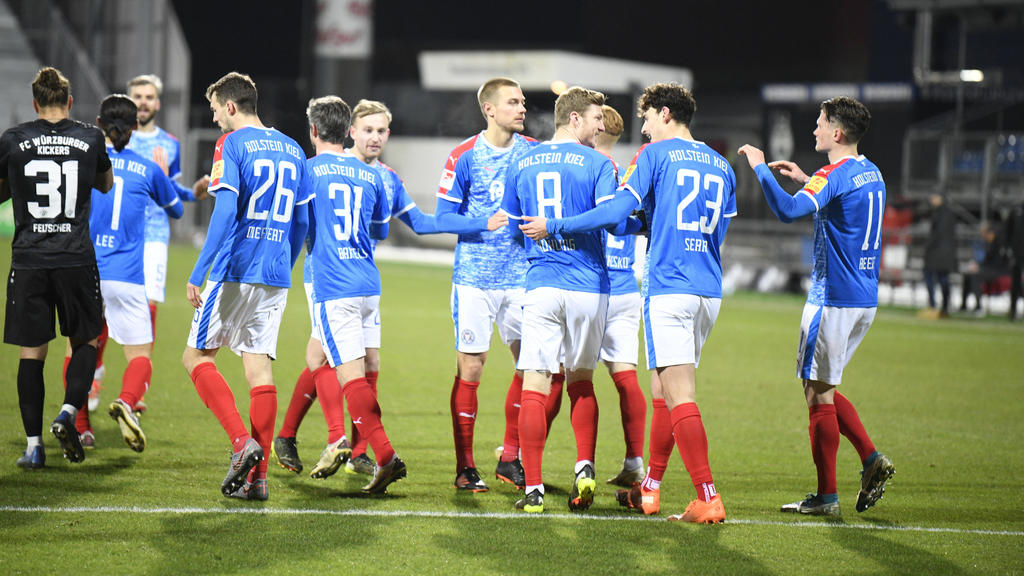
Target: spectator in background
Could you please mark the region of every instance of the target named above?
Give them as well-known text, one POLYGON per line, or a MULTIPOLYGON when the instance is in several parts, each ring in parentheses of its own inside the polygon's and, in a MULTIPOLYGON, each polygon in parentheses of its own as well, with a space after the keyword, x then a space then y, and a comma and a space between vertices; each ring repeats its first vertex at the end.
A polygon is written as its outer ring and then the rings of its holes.
POLYGON ((956 246, 956 218, 943 195, 933 194, 928 198, 929 209, 930 229, 924 257, 924 277, 928 292, 929 309, 921 311, 920 317, 936 318, 948 316, 950 295, 949 275, 957 267, 956 246), (940 308, 936 306, 935 292, 936 282, 941 289, 942 303, 940 308))
POLYGON ((966 312, 968 295, 972 293, 975 297, 975 305, 972 312, 977 316, 984 316, 985 312, 982 307, 982 295, 986 293, 999 293, 1006 288, 998 289, 999 278, 1008 274, 1005 244, 1005 239, 999 233, 997 225, 992 222, 985 222, 980 226, 981 242, 975 245, 975 260, 969 264, 967 272, 964 276, 963 294, 960 311, 966 312))

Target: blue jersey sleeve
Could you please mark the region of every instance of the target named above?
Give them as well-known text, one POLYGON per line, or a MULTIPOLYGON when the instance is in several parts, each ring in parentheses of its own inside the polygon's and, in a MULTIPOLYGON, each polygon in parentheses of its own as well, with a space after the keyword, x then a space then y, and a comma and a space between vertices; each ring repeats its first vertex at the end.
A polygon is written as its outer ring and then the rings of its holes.
POLYGON ((799 193, 795 196, 789 195, 778 183, 770 168, 765 164, 760 164, 754 169, 763 190, 768 204, 770 208, 780 221, 787 223, 817 211, 818 206, 811 194, 799 193))
POLYGON ((471 162, 469 154, 463 154, 451 169, 446 167, 442 182, 442 190, 447 190, 445 194, 438 194, 435 212, 437 231, 444 233, 469 233, 486 230, 488 217, 472 217, 462 214, 462 207, 465 202, 465 196, 470 187, 471 162), (450 187, 445 186, 447 178, 451 178, 450 187))
POLYGON ((605 229, 616 235, 624 235, 627 230, 627 218, 630 214, 639 204, 639 199, 630 192, 619 188, 612 197, 608 198, 596 207, 581 214, 560 219, 548 220, 546 227, 549 234, 557 234, 574 233, 605 229))
POLYGON ((401 179, 392 172, 391 176, 394 188, 394 196, 391 211, 391 215, 398 218, 418 235, 438 233, 436 219, 432 216, 423 213, 409 195, 401 179))
POLYGON ((293 217, 289 234, 289 240, 291 248, 291 265, 293 268, 299 256, 303 250, 303 246, 307 233, 309 223, 310 205, 310 201, 297 205, 293 210, 293 217))
POLYGON ((181 217, 183 213, 183 206, 174 188, 173 182, 154 164, 148 172, 151 174, 150 183, 150 195, 157 204, 164 209, 168 216, 177 219, 181 217))
POLYGON ((237 214, 237 194, 225 194, 217 196, 210 222, 206 239, 198 257, 188 283, 197 286, 201 286, 213 261, 237 214))
POLYGON ((517 170, 509 170, 506 175, 504 186, 504 191, 500 209, 506 213, 510 221, 508 227, 513 239, 521 245, 525 243, 523 231, 518 227, 523 223, 523 214, 521 202, 518 193, 518 176, 520 172, 517 170))
POLYGON ((376 200, 373 211, 370 226, 370 237, 377 240, 382 240, 387 237, 389 230, 388 223, 391 217, 391 207, 388 201, 387 195, 382 183, 378 187, 376 200))
POLYGON ((222 136, 215 146, 214 160, 211 170, 211 180, 208 190, 211 195, 216 195, 218 190, 222 188, 233 190, 238 195, 240 188, 241 176, 239 170, 237 152, 231 144, 236 141, 227 139, 233 132, 222 136))

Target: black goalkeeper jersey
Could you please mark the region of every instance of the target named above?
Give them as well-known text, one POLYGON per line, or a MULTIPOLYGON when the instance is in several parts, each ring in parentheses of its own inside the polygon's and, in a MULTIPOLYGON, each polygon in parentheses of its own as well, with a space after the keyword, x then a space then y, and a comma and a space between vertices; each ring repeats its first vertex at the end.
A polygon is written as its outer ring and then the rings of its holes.
POLYGON ((38 269, 61 268, 95 264, 95 254, 89 231, 89 217, 91 193, 96 174, 105 172, 111 168, 102 133, 97 127, 69 119, 53 123, 38 119, 7 129, 0 138, 0 175, 10 185, 15 225, 12 254, 12 269, 38 269))

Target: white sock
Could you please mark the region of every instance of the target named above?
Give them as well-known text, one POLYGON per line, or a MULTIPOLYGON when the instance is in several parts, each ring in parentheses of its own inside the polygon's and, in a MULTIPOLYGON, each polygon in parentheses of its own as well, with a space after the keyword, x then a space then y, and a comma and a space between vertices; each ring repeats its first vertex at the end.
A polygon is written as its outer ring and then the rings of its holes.
POLYGON ((545 492, 543 483, 540 485, 527 485, 523 493, 528 494, 535 490, 539 490, 540 494, 543 496, 545 492))
POLYGON ((31 436, 27 438, 27 451, 31 451, 34 447, 42 445, 42 436, 31 436))
POLYGON ((582 471, 585 466, 590 465, 593 470, 594 466, 593 462, 589 460, 581 460, 576 462, 574 470, 574 474, 578 475, 582 471))
POLYGON ((623 461, 623 466, 625 470, 641 470, 643 467, 643 462, 642 457, 633 457, 631 458, 625 458, 623 461))
POLYGON ((71 416, 73 420, 77 415, 78 409, 69 404, 63 404, 60 410, 62 412, 68 412, 71 416))

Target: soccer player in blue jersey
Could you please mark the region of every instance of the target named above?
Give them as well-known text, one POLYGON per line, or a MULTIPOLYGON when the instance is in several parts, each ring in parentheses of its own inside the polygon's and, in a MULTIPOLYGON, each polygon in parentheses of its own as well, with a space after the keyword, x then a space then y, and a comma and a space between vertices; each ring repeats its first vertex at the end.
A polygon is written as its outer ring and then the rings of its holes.
POLYGON ((377 462, 373 478, 361 491, 368 494, 383 494, 390 484, 406 476, 406 466, 395 452, 381 422, 381 411, 374 392, 367 381, 364 360, 367 348, 379 345, 379 324, 380 276, 373 259, 374 240, 386 238, 392 208, 381 173, 352 154, 346 153, 343 146, 352 114, 347 104, 336 95, 311 100, 307 113, 310 124, 310 138, 318 154, 308 161, 313 197, 311 206, 314 229, 311 234, 314 313, 321 349, 307 356, 307 367, 313 374, 322 408, 333 411, 328 421, 330 430, 340 428, 341 438, 326 448, 326 456, 346 450, 341 395, 345 398, 355 426, 372 448, 377 462), (324 371, 337 373, 330 378, 324 371))
MULTIPOLYGON (((479 476, 473 456, 473 438, 478 406, 477 393, 494 326, 516 360, 519 356, 523 281, 527 267, 525 253, 506 227, 481 232, 460 234, 455 251, 451 305, 457 356, 457 370, 450 399, 456 458, 456 489, 473 492, 487 492, 488 486, 479 476)), ((506 172, 511 162, 531 148, 536 142, 519 134, 524 130, 525 98, 517 82, 507 78, 494 78, 484 83, 478 91, 478 103, 487 123, 485 130, 459 144, 449 155, 441 176, 435 213, 439 232, 454 232, 473 222, 484 222, 498 211, 502 198, 506 172)), ((518 408, 522 385, 522 373, 517 370, 510 385, 505 404, 506 427, 502 454, 494 476, 521 488, 524 480, 519 454, 518 408)))
MULTIPOLYGON (((610 291, 604 337, 601 346, 600 358, 606 366, 618 393, 621 417, 626 448, 622 469, 606 483, 631 488, 643 479, 643 452, 647 409, 646 400, 638 382, 636 369, 639 350, 638 334, 642 304, 634 269, 636 245, 635 236, 631 234, 618 236, 606 232, 605 252, 610 284, 610 291)), ((623 117, 612 107, 606 104, 602 106, 604 131, 596 138, 595 149, 611 158, 613 146, 620 138, 624 128, 623 117)), ((619 168, 613 159, 618 177, 619 168)))
MULTIPOLYGON (((146 438, 133 409, 148 388, 153 369, 151 360, 153 336, 147 299, 143 263, 145 215, 148 204, 155 203, 171 217, 180 218, 183 208, 171 182, 156 163, 126 148, 137 121, 137 107, 127 95, 115 94, 103 99, 97 121, 106 138, 114 175, 114 186, 108 194, 93 190, 89 225, 95 251, 109 337, 123 346, 127 364, 118 398, 109 405, 109 413, 119 425, 126 444, 135 451, 142 452, 146 446, 146 438)), ((89 448, 95 446, 95 439, 88 421, 88 410, 80 410, 77 424, 83 446, 89 448)), ((69 348, 66 361, 71 361, 69 348)))
MULTIPOLYGON (((170 178, 180 200, 189 202, 206 197, 206 190, 209 180, 207 176, 202 177, 189 188, 180 183, 180 144, 178 139, 158 126, 156 120, 160 105, 162 82, 157 75, 140 75, 130 80, 127 85, 128 95, 138 108, 138 124, 127 147, 143 157, 157 163, 170 178)), ((145 236, 144 265, 146 280, 146 292, 149 303, 152 332, 155 340, 157 304, 164 301, 165 295, 167 254, 170 232, 167 212, 154 202, 149 202, 145 214, 145 236)), ((89 411, 95 410, 99 404, 99 393, 104 373, 103 354, 107 336, 106 331, 100 336, 96 372, 89 398, 89 411)), ((139 412, 145 411, 146 405, 141 396, 134 409, 139 412)))
MULTIPOLYGON (((423 213, 408 194, 401 179, 394 170, 379 160, 390 135, 391 112, 384 103, 362 99, 352 111, 352 125, 349 133, 354 145, 346 151, 379 172, 387 194, 392 217, 398 218, 418 234, 437 233, 434 216, 423 213)), ((297 450, 295 436, 304 416, 317 396, 317 385, 307 368, 298 379, 281 428, 274 444, 274 451, 281 466, 298 473, 303 469, 297 450)), ((380 322, 377 314, 370 317, 364 335, 367 344, 365 361, 366 379, 376 395, 379 367, 380 322)), ((366 455, 367 440, 359 435, 357 427, 352 427, 351 439, 353 458, 346 463, 346 472, 373 475, 375 462, 366 455)), ((314 328, 308 345, 317 351, 321 345, 313 317, 311 259, 307 258, 304 268, 304 282, 307 289, 307 300, 314 328)), ((336 471, 336 461, 316 465, 322 472, 316 477, 324 477, 336 471)), ((500 225, 498 216, 492 216, 482 229, 489 225, 496 228, 500 225)), ((466 231, 479 232, 481 228, 473 228, 466 231)))
POLYGON ((257 115, 257 89, 250 77, 233 71, 206 88, 214 120, 225 134, 216 142, 209 191, 217 197, 206 240, 185 288, 188 301, 196 308, 182 361, 204 403, 214 413, 233 445, 233 456, 221 488, 223 495, 260 500, 268 499, 265 454, 271 448, 277 409, 277 397, 270 364, 276 354, 277 335, 285 307, 292 267, 301 252, 307 229, 310 194, 305 153, 294 140, 263 124, 257 115), (246 429, 236 406, 232 391, 215 364, 216 354, 223 345, 241 356, 250 389, 250 430, 246 429), (206 287, 199 289, 209 271, 206 287))
MULTIPOLYGON (((525 495, 515 506, 527 512, 543 512, 545 490, 541 473, 547 423, 545 407, 550 390, 551 375, 564 363, 567 387, 571 401, 571 419, 577 443, 577 459, 568 505, 571 510, 585 510, 591 505, 596 487, 594 467, 598 411, 592 380, 600 352, 610 288, 604 253, 605 239, 600 230, 576 233, 553 234, 541 239, 524 241, 529 260, 522 320, 522 347, 517 366, 524 374, 519 423, 522 458, 525 474, 525 495)), ((512 163, 507 174, 502 209, 508 214, 513 234, 521 236, 518 225, 526 217, 559 218, 577 216, 614 197, 617 184, 615 167, 610 158, 592 148, 599 133, 603 131, 603 94, 574 85, 559 96, 555 104, 555 134, 551 141, 543 142, 512 163)))
POLYGON ((782 511, 825 516, 841 515, 836 485, 836 462, 840 433, 852 442, 864 466, 855 510, 861 513, 883 496, 885 482, 895 472, 891 459, 876 450, 852 403, 838 390, 844 369, 870 327, 876 312, 882 226, 886 194, 885 183, 877 167, 858 151, 858 144, 870 124, 870 112, 861 102, 844 96, 822 101, 814 132, 816 151, 827 154, 829 163, 809 177, 792 161, 776 161, 766 165, 763 151, 747 144, 739 149, 756 173, 770 208, 783 223, 814 213, 814 246, 811 284, 802 317, 796 376, 801 379, 809 412, 809 436, 818 479, 817 492, 803 500, 782 506, 782 511), (790 197, 776 181, 771 168, 803 185, 798 193, 790 197))
MULTIPOLYGON (((644 321, 648 368, 657 372, 659 378, 652 381, 652 397, 664 398, 671 415, 673 436, 698 495, 682 514, 670 516, 669 520, 713 524, 725 520, 724 505, 715 488, 708 461, 707 437, 697 405, 695 369, 721 305, 721 269, 720 250, 729 221, 736 213, 735 176, 728 162, 704 143, 694 140, 689 128, 697 104, 689 90, 677 84, 658 83, 647 87, 638 101, 638 114, 644 121, 642 130, 653 142, 641 148, 623 177, 620 190, 628 190, 640 200, 650 228, 649 252, 644 277, 644 321)), ((632 207, 628 195, 620 194, 589 213, 560 220, 531 222, 523 229, 530 237, 538 227, 547 232, 585 229, 616 222, 632 207)), ((660 486, 647 477, 640 486, 616 494, 621 504, 641 510, 644 490, 655 504, 660 486)))

